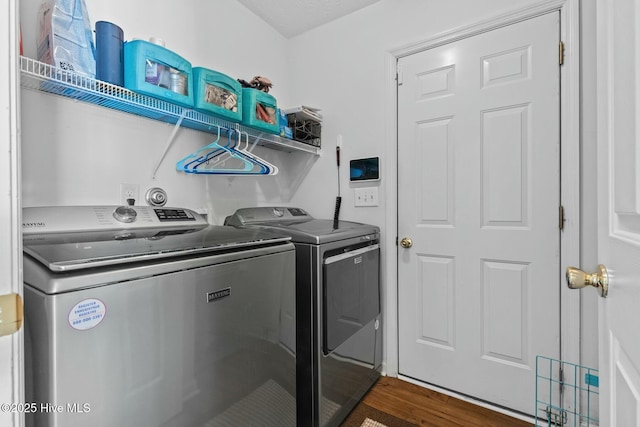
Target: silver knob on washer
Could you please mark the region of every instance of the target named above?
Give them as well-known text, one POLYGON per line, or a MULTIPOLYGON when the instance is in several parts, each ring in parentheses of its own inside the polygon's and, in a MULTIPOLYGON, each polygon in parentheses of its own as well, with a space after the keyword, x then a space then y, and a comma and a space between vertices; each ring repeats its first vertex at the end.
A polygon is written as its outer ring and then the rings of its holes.
POLYGON ((164 206, 167 202, 167 193, 163 189, 156 187, 148 189, 145 195, 145 199, 149 205, 154 206, 164 206))
POLYGON ((125 223, 130 223, 135 221, 137 217, 137 213, 135 209, 129 206, 120 206, 113 211, 113 216, 117 221, 125 223))

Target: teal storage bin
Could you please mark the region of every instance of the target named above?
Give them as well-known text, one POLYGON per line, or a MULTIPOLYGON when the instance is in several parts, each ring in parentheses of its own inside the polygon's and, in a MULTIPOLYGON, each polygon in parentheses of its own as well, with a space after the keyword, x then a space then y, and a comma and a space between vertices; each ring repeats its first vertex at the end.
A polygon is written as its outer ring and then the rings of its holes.
POLYGON ((276 134, 280 134, 280 128, 277 115, 277 103, 275 98, 267 93, 253 88, 243 88, 242 91, 242 124, 271 133, 276 134))
POLYGON ((204 113, 211 114, 236 122, 241 122, 242 118, 242 86, 238 81, 222 73, 202 67, 193 67, 194 95, 194 108, 204 113))
POLYGON ((177 54, 161 46, 142 40, 135 40, 124 44, 124 83, 125 87, 135 92, 161 99, 174 104, 189 108, 193 108, 194 103, 192 67, 189 62, 177 54))

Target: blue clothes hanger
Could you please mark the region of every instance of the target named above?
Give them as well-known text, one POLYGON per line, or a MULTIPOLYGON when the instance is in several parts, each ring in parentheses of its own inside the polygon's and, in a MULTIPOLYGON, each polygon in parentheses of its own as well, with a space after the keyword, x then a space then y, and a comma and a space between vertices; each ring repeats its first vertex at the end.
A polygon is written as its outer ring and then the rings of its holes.
POLYGON ((217 136, 215 140, 209 144, 201 148, 194 153, 187 156, 181 160, 177 162, 176 166, 177 170, 182 171, 188 171, 189 166, 195 162, 204 158, 212 149, 215 150, 218 146, 218 142, 220 139, 221 128, 217 125, 217 136))
MULTIPOLYGON (((177 169, 188 173, 205 174, 257 175, 276 174, 278 168, 263 161, 256 156, 246 154, 248 153, 239 147, 240 141, 240 135, 238 131, 231 129, 227 129, 227 144, 222 146, 219 142, 222 128, 218 127, 218 134, 216 140, 192 154, 179 161, 176 165, 177 169), (238 134, 237 142, 232 136, 238 134)), ((247 145, 248 143, 248 133, 247 135, 247 145)))
POLYGON ((216 149, 208 153, 203 160, 199 160, 190 168, 192 173, 227 174, 265 174, 269 172, 261 165, 253 160, 248 158, 236 149, 237 143, 232 137, 236 132, 232 129, 227 129, 227 145, 216 144, 216 149), (235 166, 239 160, 241 166, 235 166), (231 162, 231 166, 226 165, 231 162))
MULTIPOLYGON (((242 132, 232 129, 228 129, 228 143, 227 147, 231 149, 233 153, 240 156, 250 162, 256 165, 257 168, 254 172, 262 174, 274 174, 273 171, 277 172, 277 168, 260 158, 245 150, 242 146, 242 132)), ((245 132, 247 136, 246 141, 248 148, 249 135, 245 132)))

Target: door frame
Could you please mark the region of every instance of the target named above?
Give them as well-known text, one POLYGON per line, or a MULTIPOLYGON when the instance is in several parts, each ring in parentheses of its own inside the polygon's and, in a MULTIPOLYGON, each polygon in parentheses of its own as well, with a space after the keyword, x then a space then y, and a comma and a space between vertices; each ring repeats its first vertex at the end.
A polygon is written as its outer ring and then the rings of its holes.
POLYGON ((560 353, 561 359, 569 361, 580 361, 580 296, 563 285, 566 266, 581 265, 580 242, 580 42, 580 19, 579 0, 545 0, 495 17, 438 34, 421 41, 389 50, 386 55, 387 70, 385 139, 389 142, 385 154, 389 171, 385 189, 388 195, 396 194, 395 200, 391 196, 385 210, 387 230, 396 230, 395 237, 390 233, 385 245, 386 253, 395 255, 388 256, 385 265, 384 280, 388 285, 383 290, 384 316, 385 320, 383 333, 385 337, 383 370, 390 376, 399 376, 398 301, 398 259, 397 255, 398 221, 398 146, 397 93, 398 59, 407 56, 548 13, 560 11, 560 37, 564 44, 564 62, 560 69, 560 116, 561 150, 560 157, 561 203, 565 211, 564 229, 560 234, 560 268, 558 272, 558 285, 560 289, 560 332, 561 336, 560 353))
MULTIPOLYGON (((22 296, 23 289, 22 276, 22 258, 20 169, 20 106, 19 39, 19 9, 18 0, 9 0, 0 7, 4 11, 0 15, 0 26, 6 29, 0 37, 0 79, 1 85, 0 98, 0 139, 3 149, 0 153, 1 174, 0 183, 3 196, 0 201, 0 228, 4 237, 0 240, 0 295, 13 293, 22 296)), ((23 335, 24 326, 18 332, 0 338, 0 403, 15 404, 24 402, 23 335)), ((24 425, 24 414, 20 411, 0 411, 0 424, 15 427, 24 425)))

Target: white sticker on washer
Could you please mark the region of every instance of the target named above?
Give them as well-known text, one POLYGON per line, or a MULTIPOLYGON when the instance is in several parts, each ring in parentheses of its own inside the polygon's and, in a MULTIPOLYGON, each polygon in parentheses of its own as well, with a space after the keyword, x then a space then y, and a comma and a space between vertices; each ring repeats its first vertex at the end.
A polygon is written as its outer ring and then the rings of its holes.
POLYGON ((86 299, 77 303, 69 312, 68 319, 70 326, 78 330, 87 330, 96 327, 104 318, 106 314, 106 307, 103 302, 97 299, 86 299))

